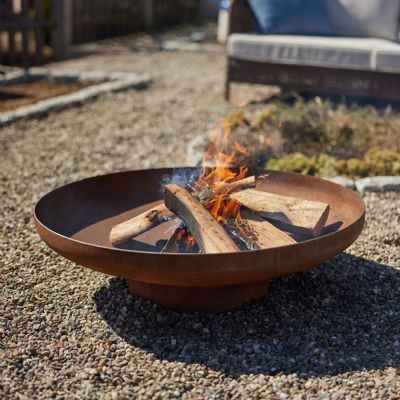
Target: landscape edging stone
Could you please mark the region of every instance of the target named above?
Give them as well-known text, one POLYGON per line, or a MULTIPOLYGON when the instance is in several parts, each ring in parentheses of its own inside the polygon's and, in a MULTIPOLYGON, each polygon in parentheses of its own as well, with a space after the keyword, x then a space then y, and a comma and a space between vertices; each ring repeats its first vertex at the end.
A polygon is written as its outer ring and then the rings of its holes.
POLYGON ((372 177, 368 177, 356 180, 355 184, 356 190, 362 194, 368 192, 387 192, 389 191, 400 192, 400 176, 374 176, 372 177))
POLYGON ((153 80, 147 75, 140 75, 132 73, 107 73, 103 71, 62 71, 52 72, 39 68, 33 68, 27 70, 10 72, 5 74, 0 80, 0 85, 26 82, 32 79, 37 79, 41 78, 54 79, 55 81, 72 82, 93 83, 93 85, 75 92, 46 99, 30 105, 22 106, 14 110, 0 113, 0 127, 16 122, 20 120, 44 115, 49 112, 59 110, 88 101, 93 100, 102 94, 126 90, 134 88, 141 89, 147 87, 153 80))

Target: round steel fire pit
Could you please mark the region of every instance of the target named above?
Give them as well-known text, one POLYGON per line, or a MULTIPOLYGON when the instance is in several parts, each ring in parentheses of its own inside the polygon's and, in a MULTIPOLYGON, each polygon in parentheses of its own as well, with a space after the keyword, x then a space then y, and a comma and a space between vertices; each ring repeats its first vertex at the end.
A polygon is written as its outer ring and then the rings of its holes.
MULTIPOLYGON (((325 180, 303 175, 269 171, 269 180, 256 186, 258 190, 323 202, 330 205, 329 217, 321 236, 314 238, 298 237, 299 243, 269 249, 232 253, 210 254, 160 253, 156 250, 158 241, 167 238, 168 222, 137 237, 141 251, 112 247, 108 238, 112 227, 162 202, 163 194, 162 183, 167 181, 177 171, 185 175, 196 172, 194 168, 176 169, 155 169, 124 172, 95 177, 72 183, 57 189, 44 196, 37 204, 35 210, 35 221, 39 235, 53 250, 76 263, 104 273, 128 279, 132 293, 154 301, 164 307, 184 311, 217 312, 240 307, 244 302, 260 298, 266 294, 268 281, 273 278, 305 270, 333 257, 353 243, 363 228, 365 211, 363 202, 357 193, 325 180)), ((253 171, 248 172, 256 175, 265 171, 253 171)))

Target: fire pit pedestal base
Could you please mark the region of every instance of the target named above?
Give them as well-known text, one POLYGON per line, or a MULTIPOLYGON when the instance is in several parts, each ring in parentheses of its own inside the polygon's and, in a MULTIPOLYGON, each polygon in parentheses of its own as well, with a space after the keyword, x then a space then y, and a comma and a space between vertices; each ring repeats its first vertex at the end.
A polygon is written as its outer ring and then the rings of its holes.
POLYGON ((177 311, 200 312, 221 312, 231 310, 239 309, 243 304, 252 300, 257 300, 266 295, 268 288, 268 281, 236 285, 212 287, 187 287, 160 285, 132 281, 128 281, 130 292, 134 295, 150 300, 164 308, 177 311))

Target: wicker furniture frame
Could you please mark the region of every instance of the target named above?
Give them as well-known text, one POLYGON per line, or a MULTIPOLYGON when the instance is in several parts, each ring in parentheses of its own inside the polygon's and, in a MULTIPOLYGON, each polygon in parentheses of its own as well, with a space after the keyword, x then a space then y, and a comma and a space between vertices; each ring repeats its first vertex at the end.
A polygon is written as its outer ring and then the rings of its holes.
MULTIPOLYGON (((283 89, 304 92, 317 91, 321 93, 346 95, 396 100, 400 99, 400 73, 391 73, 322 67, 263 62, 255 62, 236 59, 227 55, 227 68, 225 88, 225 99, 229 101, 230 93, 230 83, 235 82, 274 85, 279 86, 283 89)), ((246 0, 233 0, 230 8, 229 33, 247 33, 255 31, 254 19, 246 0)))

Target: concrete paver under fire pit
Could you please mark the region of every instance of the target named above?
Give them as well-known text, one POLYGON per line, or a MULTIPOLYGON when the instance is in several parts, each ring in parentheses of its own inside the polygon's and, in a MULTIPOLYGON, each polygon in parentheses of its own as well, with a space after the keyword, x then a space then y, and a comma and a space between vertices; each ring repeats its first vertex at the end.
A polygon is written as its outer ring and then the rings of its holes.
MULTIPOLYGON (((52 252, 40 240, 33 227, 32 208, 39 197, 56 186, 84 177, 118 170, 179 165, 185 164, 187 141, 202 132, 228 108, 222 101, 224 56, 219 53, 128 53, 120 52, 63 63, 62 68, 81 69, 110 69, 151 74, 155 84, 147 90, 106 95, 94 102, 37 120, 25 121, 0 129, 1 157, 1 263, 0 398, 84 398, 103 399, 144 398, 337 398, 396 398, 400 390, 400 301, 399 218, 400 200, 398 194, 369 194, 364 197, 367 205, 366 228, 358 241, 345 253, 313 270, 272 282, 269 294, 265 299, 238 312, 218 315, 180 314, 161 310, 149 303, 129 296, 126 282, 76 266, 52 252)), ((237 101, 264 95, 269 88, 244 88, 233 93, 237 101)))

